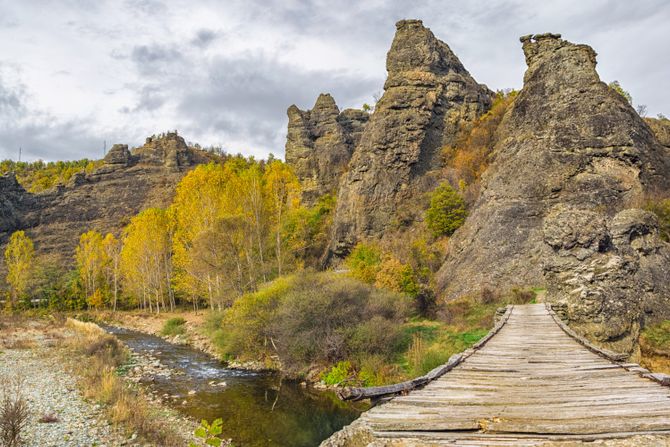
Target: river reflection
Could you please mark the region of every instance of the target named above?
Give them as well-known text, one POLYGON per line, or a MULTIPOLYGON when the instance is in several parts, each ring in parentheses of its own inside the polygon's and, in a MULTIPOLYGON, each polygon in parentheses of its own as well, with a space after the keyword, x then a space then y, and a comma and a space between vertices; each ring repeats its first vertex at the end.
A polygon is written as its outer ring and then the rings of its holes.
POLYGON ((172 369, 182 371, 184 375, 174 375, 166 379, 159 376, 152 386, 161 394, 176 396, 173 400, 176 409, 197 419, 211 420, 221 417, 224 422, 224 436, 232 439, 237 447, 251 446, 314 447, 334 432, 353 421, 366 408, 364 404, 356 405, 342 402, 332 393, 315 391, 291 381, 281 380, 277 375, 229 369, 205 354, 190 347, 171 344, 158 337, 115 327, 104 328, 114 334, 130 348, 139 354, 150 354, 172 369))

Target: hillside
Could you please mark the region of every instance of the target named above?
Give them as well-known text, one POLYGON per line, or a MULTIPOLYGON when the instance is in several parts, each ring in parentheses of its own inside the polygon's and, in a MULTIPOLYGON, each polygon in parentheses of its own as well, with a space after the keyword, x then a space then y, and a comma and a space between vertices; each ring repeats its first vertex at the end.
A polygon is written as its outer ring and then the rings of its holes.
POLYGON ((168 133, 160 136, 147 138, 146 144, 130 151, 127 145, 114 145, 98 168, 89 174, 82 172, 75 173, 66 185, 60 185, 40 193, 28 193, 18 182, 12 173, 0 177, 0 246, 4 246, 11 232, 22 229, 34 240, 37 252, 55 261, 64 261, 69 264, 81 234, 92 229, 105 233, 110 232, 118 235, 131 218, 142 210, 151 207, 164 207, 170 203, 176 186, 185 173, 198 164, 207 162, 215 156, 206 152, 188 148, 183 138, 175 133, 168 133))

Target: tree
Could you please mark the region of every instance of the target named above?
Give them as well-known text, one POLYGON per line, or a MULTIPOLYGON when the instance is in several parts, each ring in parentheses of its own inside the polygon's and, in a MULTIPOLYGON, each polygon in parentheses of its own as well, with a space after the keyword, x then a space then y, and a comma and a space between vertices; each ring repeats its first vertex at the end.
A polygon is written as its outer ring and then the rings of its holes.
POLYGON ((27 292, 33 273, 34 246, 32 240, 26 235, 24 231, 16 231, 11 236, 7 247, 4 254, 8 271, 7 276, 7 282, 10 287, 10 298, 6 304, 8 310, 12 310, 14 306, 27 292))
POLYGON ((282 246, 284 242, 282 240, 282 231, 286 215, 293 209, 297 208, 300 203, 300 185, 298 180, 288 165, 277 160, 275 160, 267 166, 264 175, 265 179, 264 184, 266 190, 265 192, 268 199, 268 206, 271 210, 273 231, 275 236, 275 254, 277 265, 277 274, 282 276, 282 246))
POLYGON ((103 247, 103 238, 101 234, 93 230, 81 234, 78 247, 76 249, 75 256, 77 267, 84 289, 85 296, 88 301, 90 306, 97 307, 101 307, 104 303, 103 295, 100 289, 104 282, 104 272, 107 259, 105 251, 103 247))
POLYGON ((102 241, 102 245, 106 259, 104 266, 105 270, 105 276, 108 289, 111 291, 112 299, 112 307, 115 312, 117 308, 119 291, 120 265, 122 244, 113 234, 108 233, 102 241))
POLYGON ((199 297, 208 297, 210 307, 221 306, 221 299, 226 288, 242 293, 240 257, 244 251, 238 248, 233 249, 226 241, 235 245, 245 237, 239 234, 245 232, 239 218, 241 190, 232 186, 233 178, 238 177, 238 169, 246 169, 233 162, 222 165, 213 163, 199 166, 184 177, 178 186, 175 198, 171 210, 175 223, 174 246, 175 284, 177 290, 192 298, 195 308, 199 297), (229 263, 235 264, 229 271, 225 266, 229 263))
POLYGON ((426 213, 426 222, 428 227, 436 238, 445 235, 450 236, 464 223, 467 213, 465 203, 462 197, 445 181, 433 192, 430 202, 430 206, 426 213))
POLYGON ((172 310, 175 304, 171 282, 173 270, 172 265, 172 238, 173 228, 169 213, 165 210, 151 207, 134 217, 124 231, 123 246, 121 253, 121 270, 123 274, 125 289, 137 298, 142 297, 141 306, 152 311, 160 312, 161 307, 166 311, 168 304, 172 310))
POLYGON ((622 86, 620 85, 619 81, 616 80, 607 85, 615 91, 625 98, 628 103, 632 105, 633 102, 632 97, 628 91, 624 90, 622 86))

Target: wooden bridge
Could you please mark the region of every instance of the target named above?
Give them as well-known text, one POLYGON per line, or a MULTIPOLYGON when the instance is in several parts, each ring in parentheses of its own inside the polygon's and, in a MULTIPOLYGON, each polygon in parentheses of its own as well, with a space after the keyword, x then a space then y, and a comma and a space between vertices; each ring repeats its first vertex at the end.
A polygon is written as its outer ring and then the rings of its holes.
MULTIPOLYGON (((575 334, 544 304, 511 306, 487 339, 435 373, 440 376, 419 389, 397 396, 365 413, 351 425, 324 442, 322 446, 365 446, 483 445, 506 446, 541 445, 545 443, 620 440, 617 445, 640 445, 635 439, 653 437, 654 441, 643 445, 670 445, 670 392, 668 376, 650 373, 636 364, 622 362, 621 356, 598 349, 575 334)), ((361 390, 348 390, 345 397, 364 397, 361 390)), ((382 394, 389 389, 379 388, 376 394, 382 394)))

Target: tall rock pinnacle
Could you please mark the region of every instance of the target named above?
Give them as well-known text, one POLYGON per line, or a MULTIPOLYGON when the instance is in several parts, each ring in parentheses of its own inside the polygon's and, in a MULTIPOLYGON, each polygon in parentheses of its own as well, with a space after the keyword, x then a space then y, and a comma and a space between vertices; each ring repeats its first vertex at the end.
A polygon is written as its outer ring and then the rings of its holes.
POLYGON ((350 109, 340 112, 331 94, 320 94, 312 110, 302 111, 293 104, 287 111, 289 119, 286 148, 286 160, 293 168, 303 188, 303 201, 310 206, 321 195, 336 192, 340 178, 346 169, 356 144, 369 117, 368 113, 358 110, 350 109))
POLYGON ((413 216, 399 216, 400 209, 436 184, 426 173, 437 167, 440 147, 453 142, 460 121, 473 119, 490 108, 492 93, 474 80, 448 46, 437 39, 429 29, 424 27, 420 20, 404 20, 396 23, 397 31, 386 61, 388 76, 384 87, 385 92, 377 104, 349 164, 349 170, 341 182, 328 257, 345 255, 357 241, 365 237, 380 238, 393 223, 403 219, 412 220, 413 216))
POLYGON ((484 287, 547 286, 549 300, 563 304, 571 325, 598 342, 614 350, 634 352, 642 315, 662 312, 659 300, 670 297, 670 247, 659 239, 654 216, 637 208, 647 194, 670 189, 670 152, 656 140, 651 130, 624 98, 600 80, 596 70, 596 54, 590 46, 573 44, 552 33, 521 38, 528 68, 524 77, 524 86, 500 125, 492 162, 484 177, 481 194, 465 224, 450 240, 447 260, 438 274, 438 280, 443 296, 451 297, 473 292, 484 287))

